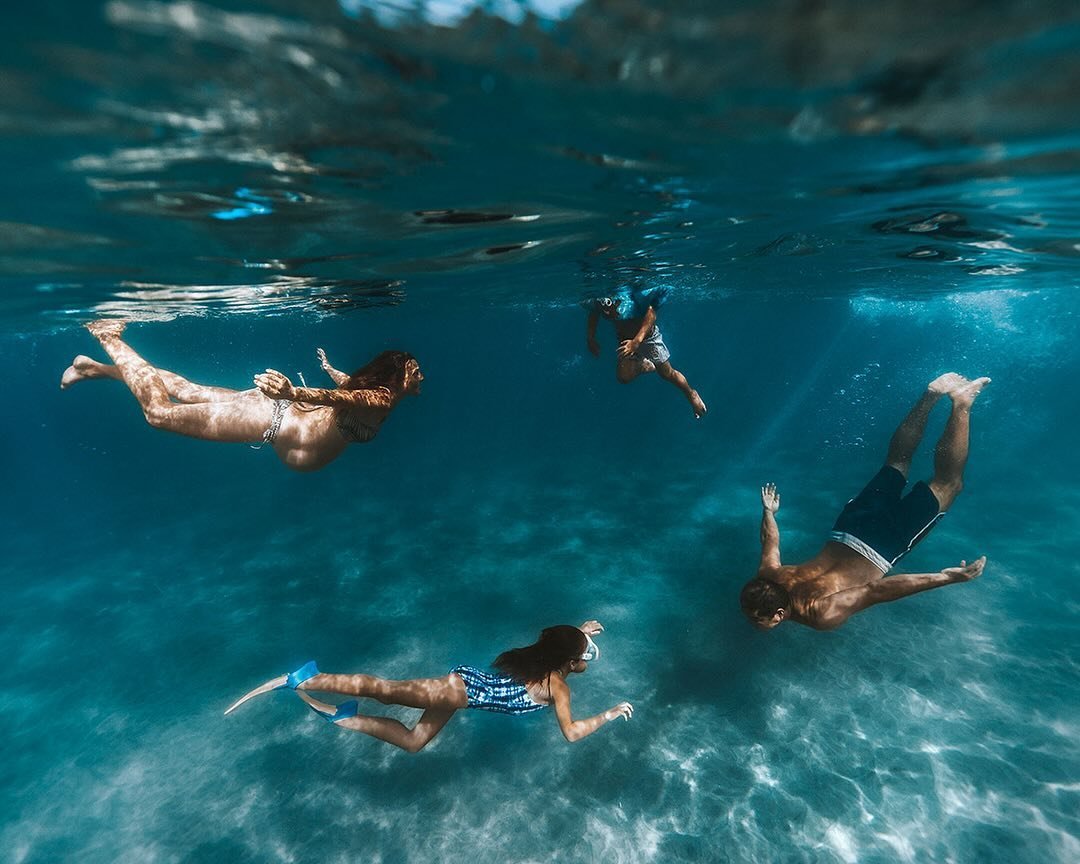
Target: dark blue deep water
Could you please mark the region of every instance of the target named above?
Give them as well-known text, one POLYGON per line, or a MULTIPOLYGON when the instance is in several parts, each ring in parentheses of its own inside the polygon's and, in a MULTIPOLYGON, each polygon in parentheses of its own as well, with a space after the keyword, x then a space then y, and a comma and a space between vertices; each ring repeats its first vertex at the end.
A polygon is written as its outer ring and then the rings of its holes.
MULTIPOLYGON (((952 862, 956 864, 1080 861, 1080 452, 1080 320, 1080 8, 1073 2, 641 2, 637 0, 190 2, 40 0, 7 12, 0 70, 0 354, 6 374, 0 692, 0 860, 16 862, 952 862), (983 578, 866 611, 830 634, 789 625, 759 634, 740 616, 737 591, 757 566, 760 484, 777 482, 785 560, 815 554, 840 507, 879 466, 891 431, 930 379, 948 370, 994 378, 975 406, 966 489, 947 519, 902 564, 916 573, 987 555, 983 578), (267 365, 319 382, 316 347, 350 370, 387 347, 414 352, 427 375, 423 395, 398 407, 377 438, 315 474, 290 473, 270 451, 186 439, 151 429, 121 383, 92 380, 60 392, 59 374, 77 353, 105 359, 81 325, 100 317, 128 319, 127 339, 153 363, 203 382, 243 388, 267 365), (587 716, 628 698, 636 714, 571 747, 546 711, 520 720, 464 711, 418 756, 326 725, 289 694, 273 694, 223 718, 232 698, 314 656, 326 670, 427 677, 532 640, 543 625, 603 620, 603 659, 574 682, 574 710, 587 716), (675 389, 654 377, 618 384, 612 330, 601 327, 602 358, 587 353, 581 300, 625 285, 671 287, 659 320, 674 360, 711 408, 698 422, 675 389)), ((946 408, 937 408, 913 474, 927 477, 946 408)))

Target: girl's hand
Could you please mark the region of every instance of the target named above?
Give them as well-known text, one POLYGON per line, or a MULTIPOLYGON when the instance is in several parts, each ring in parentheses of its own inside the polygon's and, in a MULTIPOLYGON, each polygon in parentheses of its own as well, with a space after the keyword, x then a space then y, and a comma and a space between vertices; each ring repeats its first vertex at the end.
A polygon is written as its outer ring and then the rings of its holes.
POLYGON ((332 368, 329 363, 324 349, 318 348, 316 353, 322 369, 327 372, 332 368))
POLYGON ((267 369, 265 373, 254 375, 254 382, 257 388, 265 395, 274 399, 283 399, 291 401, 295 399, 295 389, 289 379, 283 374, 275 370, 267 369))
POLYGON ((633 706, 628 702, 622 702, 604 713, 605 720, 610 721, 621 717, 626 720, 632 719, 633 711, 633 706))
POLYGON ((586 620, 579 628, 583 632, 590 637, 604 631, 603 625, 598 620, 586 620))

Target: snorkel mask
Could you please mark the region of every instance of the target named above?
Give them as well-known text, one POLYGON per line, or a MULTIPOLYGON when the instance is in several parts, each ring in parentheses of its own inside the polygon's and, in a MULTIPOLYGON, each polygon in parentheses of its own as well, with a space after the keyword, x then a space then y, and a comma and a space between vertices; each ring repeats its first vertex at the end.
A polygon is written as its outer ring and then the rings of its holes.
POLYGON ((584 634, 587 642, 586 650, 577 658, 583 661, 592 661, 600 658, 600 650, 596 644, 588 634, 584 634))

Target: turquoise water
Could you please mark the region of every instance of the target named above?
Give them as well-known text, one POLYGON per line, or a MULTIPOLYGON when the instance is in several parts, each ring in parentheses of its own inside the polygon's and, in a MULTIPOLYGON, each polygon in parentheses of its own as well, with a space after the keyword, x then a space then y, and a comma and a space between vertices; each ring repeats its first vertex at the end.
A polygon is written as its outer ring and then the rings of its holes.
MULTIPOLYGON (((11 17, 16 38, 0 68, 0 147, 8 193, 0 213, 1 351, 8 374, 2 580, 0 722, 7 749, 0 802, 5 861, 174 861, 1067 862, 1080 859, 1080 650, 1075 593, 1080 545, 1077 266, 1076 12, 1067 4, 880 4, 856 16, 856 5, 590 3, 429 5, 426 16, 363 3, 42 3, 11 17), (995 379, 975 406, 966 489, 951 514, 903 563, 913 573, 987 555, 982 579, 866 611, 835 632, 753 631, 738 612, 738 590, 757 564, 760 484, 778 483, 784 559, 813 555, 839 508, 879 466, 890 432, 930 378, 948 369, 995 379), (346 369, 391 346, 413 351, 427 375, 422 396, 397 408, 376 439, 313 475, 290 474, 270 452, 183 439, 150 429, 120 383, 88 381, 61 393, 58 375, 77 352, 100 356, 81 324, 100 316, 129 318, 128 341, 152 362, 205 382, 240 387, 267 365, 318 381, 317 346, 346 369), (419 756, 329 727, 288 694, 273 694, 224 719, 221 711, 245 690, 314 656, 325 669, 403 677, 437 675, 459 662, 482 665, 550 623, 603 620, 603 659, 574 682, 574 710, 589 715, 628 698, 636 715, 570 747, 547 712, 517 720, 465 711, 419 756), (632 280, 673 286, 660 322, 674 362, 710 405, 703 421, 661 380, 616 383, 611 329, 600 329, 603 357, 588 355, 580 298, 632 280), (433 210, 535 217, 454 223, 433 210)), ((926 477, 945 408, 937 408, 913 473, 926 477)))

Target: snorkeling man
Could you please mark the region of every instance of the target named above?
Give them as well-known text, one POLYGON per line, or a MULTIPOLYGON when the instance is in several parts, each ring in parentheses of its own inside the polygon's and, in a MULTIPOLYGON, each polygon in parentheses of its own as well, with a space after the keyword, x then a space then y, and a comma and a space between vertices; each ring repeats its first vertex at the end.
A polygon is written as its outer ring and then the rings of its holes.
POLYGON ((962 489, 962 474, 968 457, 970 408, 989 378, 970 380, 952 372, 933 380, 892 436, 884 466, 858 495, 845 505, 823 549, 812 559, 799 565, 781 565, 776 513, 781 499, 773 483, 762 487, 761 559, 757 575, 744 586, 739 599, 743 613, 759 629, 770 629, 788 619, 822 631, 837 628, 852 615, 874 605, 949 584, 971 581, 982 573, 986 557, 933 573, 895 575, 885 578, 890 569, 921 540, 943 516, 962 489), (922 438, 931 409, 946 393, 952 401, 951 413, 935 451, 933 479, 919 482, 902 498, 913 455, 922 438))
POLYGON ((596 329, 600 316, 612 321, 618 338, 616 376, 620 383, 628 383, 643 374, 655 371, 660 377, 676 386, 687 397, 696 418, 700 419, 707 411, 706 405, 684 376, 669 363, 670 353, 662 339, 660 331, 656 324, 658 307, 664 302, 669 291, 666 285, 634 292, 623 289, 614 295, 589 301, 589 315, 587 325, 587 343, 589 351, 596 357, 600 357, 600 347, 596 337, 596 329))

